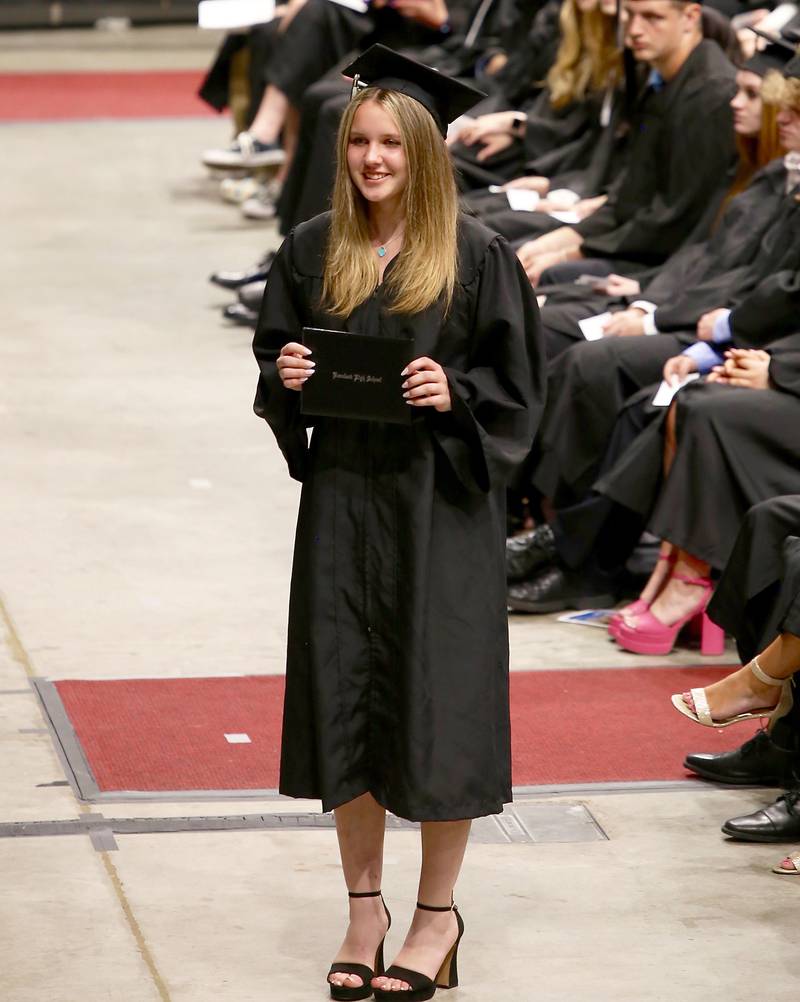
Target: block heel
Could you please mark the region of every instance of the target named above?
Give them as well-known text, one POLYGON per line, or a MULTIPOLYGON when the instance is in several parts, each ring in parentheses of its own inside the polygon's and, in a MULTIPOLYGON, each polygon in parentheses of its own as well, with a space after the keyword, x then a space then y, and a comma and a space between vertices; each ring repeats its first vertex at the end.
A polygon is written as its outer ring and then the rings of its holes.
POLYGON ((455 912, 458 931, 457 938, 445 957, 434 980, 419 972, 396 965, 391 966, 385 971, 383 976, 400 980, 410 985, 409 991, 393 991, 375 988, 373 992, 376 1000, 402 999, 406 1002, 426 1002, 433 997, 437 988, 450 989, 458 986, 457 953, 464 931, 464 924, 456 905, 441 907, 429 906, 418 902, 416 906, 420 910, 436 912, 455 912))

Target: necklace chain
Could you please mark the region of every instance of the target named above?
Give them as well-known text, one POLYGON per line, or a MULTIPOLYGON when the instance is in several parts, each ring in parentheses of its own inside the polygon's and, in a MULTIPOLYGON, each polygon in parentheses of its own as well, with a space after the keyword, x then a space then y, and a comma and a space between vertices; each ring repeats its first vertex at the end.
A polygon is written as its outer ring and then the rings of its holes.
POLYGON ((377 254, 381 258, 385 256, 387 247, 397 239, 403 235, 404 230, 401 230, 396 233, 386 241, 375 248, 377 254))

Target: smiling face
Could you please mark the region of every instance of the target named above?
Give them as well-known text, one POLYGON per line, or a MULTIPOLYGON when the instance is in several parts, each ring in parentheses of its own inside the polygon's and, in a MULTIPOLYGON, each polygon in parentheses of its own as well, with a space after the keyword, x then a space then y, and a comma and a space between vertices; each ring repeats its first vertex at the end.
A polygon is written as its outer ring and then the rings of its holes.
POLYGON ((408 168, 399 128, 394 118, 376 101, 369 100, 360 105, 354 117, 350 131, 347 149, 347 165, 352 182, 368 203, 400 204, 408 181, 408 168))
POLYGON ((747 70, 739 70, 736 75, 737 92, 730 103, 734 113, 734 129, 737 134, 748 137, 756 136, 760 132, 762 115, 762 105, 761 92, 762 78, 757 74, 747 70))

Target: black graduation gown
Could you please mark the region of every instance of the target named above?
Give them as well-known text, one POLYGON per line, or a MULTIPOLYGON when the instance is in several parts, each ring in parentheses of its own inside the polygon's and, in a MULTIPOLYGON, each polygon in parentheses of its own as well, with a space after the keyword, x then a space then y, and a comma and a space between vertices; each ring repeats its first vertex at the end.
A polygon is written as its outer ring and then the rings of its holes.
MULTIPOLYGON (((540 430, 539 455, 532 479, 537 489, 561 508, 582 499, 596 477, 615 421, 626 398, 659 379, 665 361, 696 340, 696 323, 705 312, 718 307, 734 308, 743 301, 749 305, 749 293, 761 288, 761 283, 775 284, 773 272, 777 264, 800 264, 800 203, 783 193, 786 174, 782 161, 776 161, 757 175, 746 190, 732 201, 710 241, 686 246, 671 257, 637 297, 657 304, 654 317, 661 333, 658 337, 612 338, 586 343, 577 325, 579 319, 624 305, 621 300, 581 291, 581 286, 548 299, 541 312, 549 356, 552 326, 576 339, 574 345, 550 361, 548 404, 540 430)), ((773 302, 762 317, 769 317, 770 333, 779 308, 773 302)), ((739 346, 751 346, 738 337, 739 346)))
MULTIPOLYGON (((711 618, 736 638, 739 655, 743 664, 747 663, 783 631, 800 637, 800 495, 787 495, 762 502, 748 511, 708 609, 711 618)), ((781 748, 800 750, 800 701, 795 694, 794 705, 787 715, 777 720, 771 730, 771 739, 781 748)))
MULTIPOLYGON (((278 45, 265 69, 265 79, 284 93, 295 106, 299 106, 305 90, 356 49, 366 48, 374 42, 381 42, 393 48, 430 44, 445 37, 436 29, 429 28, 412 19, 403 17, 390 7, 360 13, 327 0, 308 0, 282 34, 278 45)), ((459 0, 450 0, 451 21, 457 25, 464 17, 464 3, 459 0)))
MULTIPOLYGON (((630 298, 648 300, 656 305, 654 320, 659 331, 672 333, 693 330, 701 316, 709 310, 723 305, 731 307, 740 302, 783 261, 787 249, 800 244, 800 208, 793 198, 784 194, 786 172, 781 159, 773 162, 756 174, 746 189, 731 200, 709 240, 684 245, 662 265, 639 278, 643 293, 630 298)), ((577 321, 605 311, 624 308, 630 299, 607 296, 573 284, 547 290, 548 299, 542 311, 542 320, 546 331, 553 331, 577 342, 584 340, 577 321)))
POLYGON ((735 636, 743 663, 748 661, 768 644, 780 632, 789 632, 800 637, 800 494, 776 497, 758 504, 747 512, 729 559, 708 609, 711 618, 735 636))
POLYGON ((595 484, 595 489, 618 503, 646 517, 648 529, 660 539, 665 539, 721 570, 726 564, 745 513, 753 505, 780 494, 800 493, 800 333, 766 345, 771 355, 770 378, 774 388, 766 390, 744 389, 703 382, 689 384, 677 395, 677 448, 669 476, 662 478, 663 419, 652 422, 607 474, 595 484))
POLYGON ((583 256, 622 260, 648 266, 662 262, 688 239, 702 239, 709 229, 730 180, 736 159, 730 101, 735 91, 735 69, 716 43, 704 39, 697 45, 674 78, 656 92, 648 88, 633 117, 628 164, 613 187, 606 204, 573 228, 584 237, 583 256))
POLYGON ((439 304, 413 317, 387 313, 381 288, 344 322, 320 310, 322 257, 329 221, 327 213, 299 226, 285 241, 272 266, 253 347, 261 369, 254 411, 269 422, 293 476, 303 482, 292 574, 280 791, 291 796, 320 798, 328 811, 368 791, 389 810, 411 820, 451 820, 497 813, 511 797, 507 629, 504 557, 506 482, 529 449, 542 408, 545 384, 536 301, 520 266, 504 241, 467 216, 460 220, 458 289, 446 320, 439 304), (273 363, 282 344, 297 339, 303 325, 414 339, 414 355, 433 357, 445 367, 454 404, 451 413, 416 412, 411 426, 317 418, 309 446, 297 393, 283 389, 273 363))

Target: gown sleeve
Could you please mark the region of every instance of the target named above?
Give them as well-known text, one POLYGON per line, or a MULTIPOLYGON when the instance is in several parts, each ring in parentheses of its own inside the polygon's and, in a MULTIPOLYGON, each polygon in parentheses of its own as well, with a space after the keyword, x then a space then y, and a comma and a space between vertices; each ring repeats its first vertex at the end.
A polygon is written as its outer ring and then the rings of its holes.
POLYGON ((546 391, 546 365, 538 306, 531 286, 518 260, 502 237, 496 237, 488 247, 477 282, 477 291, 472 316, 470 367, 464 371, 444 365, 451 395, 452 411, 434 416, 433 434, 462 484, 471 492, 486 493, 507 483, 530 451, 544 406, 546 391))
MULTIPOLYGON (((625 185, 635 172, 630 168, 613 186, 607 204, 573 227, 585 240, 581 251, 585 257, 607 257, 646 262, 654 258, 654 247, 663 259, 691 238, 705 236, 724 194, 725 186, 735 154, 728 102, 733 94, 717 89, 714 93, 696 95, 697 100, 687 101, 672 131, 681 141, 670 149, 668 168, 664 173, 665 186, 635 208, 625 185), (623 213, 621 205, 630 203, 623 213)), ((632 156, 636 155, 635 144, 630 147, 632 156)))
POLYGON ((767 277, 736 307, 731 315, 731 325, 735 345, 747 347, 759 347, 770 341, 800 329, 800 271, 777 271, 767 277))
POLYGON ((271 266, 252 347, 260 369, 253 410, 268 423, 287 462, 290 476, 299 481, 305 480, 308 463, 308 439, 301 413, 299 392, 285 389, 277 371, 276 362, 282 348, 288 341, 300 341, 303 324, 299 282, 294 278, 292 264, 292 248, 293 238, 290 233, 277 253, 271 266))

